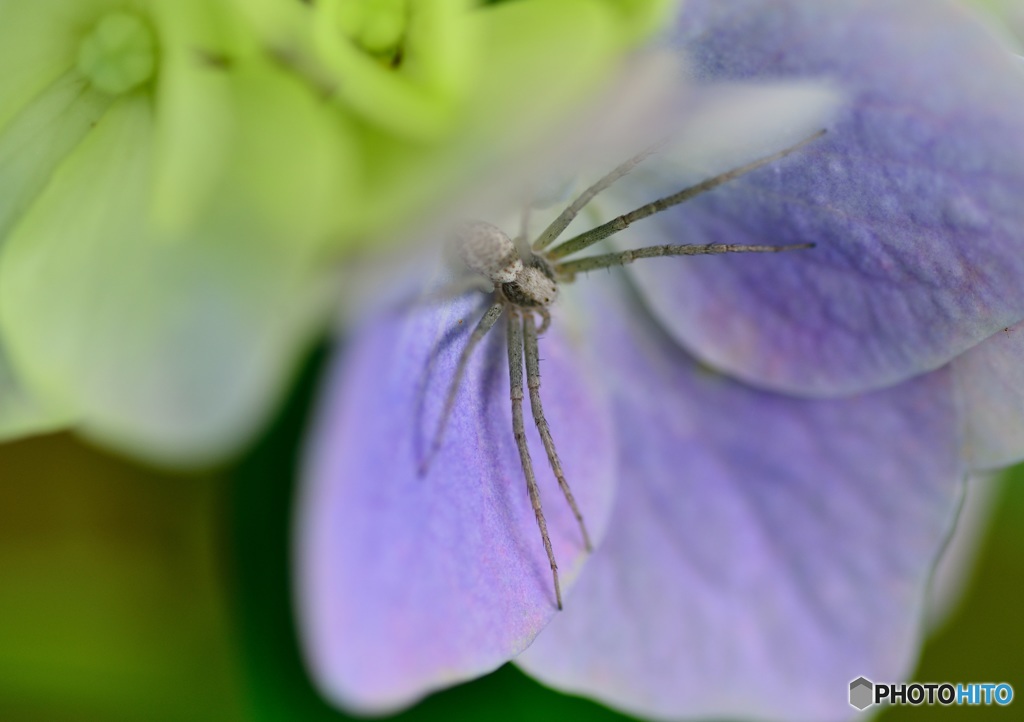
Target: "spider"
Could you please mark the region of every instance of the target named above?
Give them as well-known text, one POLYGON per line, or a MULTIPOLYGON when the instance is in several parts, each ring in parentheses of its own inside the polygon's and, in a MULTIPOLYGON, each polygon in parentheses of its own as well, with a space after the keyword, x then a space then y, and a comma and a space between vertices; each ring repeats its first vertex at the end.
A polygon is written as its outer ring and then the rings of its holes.
POLYGON ((718 244, 700 245, 660 245, 570 260, 565 259, 622 230, 637 221, 660 212, 793 153, 825 134, 821 129, 795 145, 726 172, 649 203, 551 247, 572 221, 597 195, 624 176, 661 146, 656 145, 622 163, 579 195, 531 244, 528 237, 529 209, 523 210, 520 232, 515 240, 493 224, 480 221, 463 222, 454 232, 454 248, 471 274, 438 293, 439 297, 450 298, 483 286, 491 296, 491 303, 477 323, 459 357, 431 445, 420 470, 424 475, 440 446, 463 377, 474 350, 504 315, 505 319, 514 435, 532 507, 551 569, 557 609, 563 608, 557 563, 551 545, 530 452, 527 446, 523 413, 523 359, 532 414, 551 467, 567 503, 576 518, 586 551, 591 552, 593 548, 589 533, 565 475, 543 409, 540 392, 538 339, 551 324, 549 309, 558 299, 559 285, 573 282, 579 273, 625 265, 643 258, 749 252, 776 252, 813 248, 813 242, 778 246, 718 244), (539 328, 534 316, 542 318, 539 328))

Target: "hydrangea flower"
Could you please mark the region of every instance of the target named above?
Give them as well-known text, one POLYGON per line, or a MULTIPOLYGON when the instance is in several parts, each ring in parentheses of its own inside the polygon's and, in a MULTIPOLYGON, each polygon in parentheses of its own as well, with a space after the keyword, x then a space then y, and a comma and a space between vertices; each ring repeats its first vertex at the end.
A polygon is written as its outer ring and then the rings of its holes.
POLYGON ((497 158, 591 91, 626 49, 652 30, 670 3, 552 0, 486 8, 464 0, 399 1, 203 0, 3 0, 0 33, 0 315, 0 439, 71 425, 115 447, 170 464, 208 463, 238 449, 263 422, 290 376, 296 358, 323 329, 335 299, 338 262, 451 190, 482 147, 497 158))
MULTIPOLYGON (((471 363, 441 450, 426 477, 418 475, 418 455, 433 429, 476 303, 469 298, 430 308, 364 317, 336 354, 308 451, 297 531, 297 602, 309 667, 325 695, 348 709, 375 712, 401 707, 438 688, 485 673, 510 659, 547 684, 650 717, 837 720, 853 715, 845 697, 851 679, 900 680, 914 664, 931 571, 955 525, 967 470, 997 466, 1024 456, 1024 402, 1020 374, 1024 310, 1024 70, 998 40, 957 5, 929 0, 689 0, 669 42, 691 59, 700 83, 810 79, 830 81, 847 100, 823 139, 788 158, 632 227, 615 240, 627 247, 667 243, 818 244, 802 253, 640 261, 625 271, 595 275, 565 289, 549 333, 541 340, 545 410, 597 549, 585 555, 574 519, 549 479, 545 506, 567 605, 558 613, 513 439, 501 338, 493 334, 471 363)), ((696 181, 690 168, 660 165, 608 191, 632 208, 696 181)), ((545 456, 536 436, 529 439, 535 460, 545 456)))

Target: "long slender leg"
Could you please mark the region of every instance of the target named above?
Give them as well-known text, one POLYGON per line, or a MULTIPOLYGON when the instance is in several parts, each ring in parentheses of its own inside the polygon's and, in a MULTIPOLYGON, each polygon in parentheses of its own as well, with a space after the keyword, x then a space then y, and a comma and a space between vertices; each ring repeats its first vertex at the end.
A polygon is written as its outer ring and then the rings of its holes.
POLYGON ((514 436, 519 453, 530 499, 552 571, 557 607, 561 611, 562 603, 557 566, 549 536, 526 439, 522 408, 523 402, 523 327, 517 312, 510 309, 507 318, 507 334, 513 425, 514 436))
POLYGON ((470 357, 473 351, 489 330, 494 326, 501 314, 504 307, 504 302, 495 302, 486 311, 471 334, 460 356, 446 396, 445 402, 432 443, 420 467, 420 476, 426 474, 433 459, 440 447, 447 424, 454 405, 456 395, 470 357))
POLYGON ((769 156, 764 157, 647 204, 570 239, 548 252, 547 257, 552 260, 566 257, 581 250, 622 230, 637 221, 672 207, 768 164, 792 154, 825 134, 826 130, 820 130, 797 144, 769 156))
POLYGON ((471 292, 477 291, 486 293, 494 291, 494 283, 481 275, 469 275, 455 279, 441 287, 423 294, 412 303, 416 305, 430 305, 449 301, 471 292))
POLYGON ((436 289, 423 293, 418 296, 412 296, 401 299, 392 306, 392 310, 396 312, 408 312, 418 308, 427 307, 442 304, 456 299, 473 292, 490 293, 494 292, 494 284, 483 276, 469 275, 454 280, 436 289))
POLYGON ((586 550, 592 552, 592 544, 582 516, 564 474, 543 410, 540 392, 541 381, 539 367, 538 334, 532 314, 526 312, 524 316, 524 339, 527 381, 533 417, 539 433, 544 444, 551 467, 567 502, 571 509, 578 523, 586 550))
POLYGON ((537 333, 538 337, 544 335, 550 326, 552 320, 550 312, 544 307, 537 307, 534 311, 540 315, 542 319, 542 323, 537 333))
POLYGON ((621 164, 588 188, 577 198, 547 227, 533 244, 533 250, 537 252, 542 251, 554 241, 566 228, 583 208, 595 197, 631 171, 635 167, 662 147, 665 141, 650 147, 621 164))
POLYGON ((514 244, 521 258, 529 258, 531 254, 530 243, 529 239, 532 211, 530 200, 527 198, 523 203, 520 209, 519 224, 519 230, 517 235, 514 240, 514 244))
POLYGON ((770 253, 814 248, 815 244, 810 243, 776 246, 762 245, 713 244, 701 245, 668 245, 652 246, 623 252, 606 254, 555 264, 554 269, 561 280, 570 280, 578 273, 630 264, 637 259, 667 256, 711 255, 729 253, 770 253))

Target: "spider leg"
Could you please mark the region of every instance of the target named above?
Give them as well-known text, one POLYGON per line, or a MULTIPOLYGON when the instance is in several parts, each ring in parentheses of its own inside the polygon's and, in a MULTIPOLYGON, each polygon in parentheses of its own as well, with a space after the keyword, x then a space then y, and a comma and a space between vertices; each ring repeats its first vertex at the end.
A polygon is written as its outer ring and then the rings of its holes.
POLYGON ((537 252, 542 251, 555 241, 558 237, 586 205, 595 197, 631 171, 635 167, 663 146, 665 140, 648 148, 621 164, 588 188, 578 197, 547 227, 533 244, 533 250, 537 252))
POLYGON ((582 516, 564 474, 543 410, 540 392, 541 381, 539 367, 538 334, 532 314, 524 313, 524 322, 525 353, 527 380, 533 417, 546 450, 549 462, 565 498, 577 521, 583 538, 585 548, 588 552, 592 551, 592 544, 582 516))
POLYGON ((766 165, 792 154, 825 134, 826 130, 820 130, 809 137, 794 145, 776 153, 759 159, 711 178, 673 194, 654 201, 572 238, 557 246, 547 253, 548 260, 553 260, 563 258, 577 252, 626 228, 633 223, 679 204, 766 165))
POLYGON ((551 568, 558 610, 562 610, 562 601, 557 566, 542 508, 541 501, 527 444, 523 416, 523 327, 518 313, 510 309, 507 319, 508 353, 513 425, 514 436, 520 457, 529 495, 551 568))
POLYGON ((816 244, 810 243, 776 246, 762 245, 711 244, 703 245, 669 245, 653 246, 622 252, 605 254, 556 264, 553 269, 562 281, 571 282, 576 274, 600 269, 627 265, 638 259, 667 256, 711 255, 729 253, 770 253, 813 248, 816 244))
POLYGON ((455 399, 469 360, 475 348, 487 333, 495 324, 500 316, 504 307, 504 302, 495 302, 486 311, 471 334, 460 356, 446 396, 445 402, 432 443, 419 469, 421 477, 426 474, 433 459, 440 447, 447 424, 454 406, 455 399))
POLYGON ((476 291, 487 293, 493 292, 494 284, 488 279, 480 275, 470 274, 455 279, 439 288, 425 293, 412 301, 410 305, 418 306, 440 304, 460 297, 468 293, 476 291))
POLYGON ((549 329, 551 322, 551 315, 547 308, 543 307, 539 307, 534 310, 542 316, 542 322, 540 328, 536 331, 536 335, 539 336, 543 335, 549 329))
POLYGON ((519 231, 514 241, 515 246, 521 257, 526 258, 530 257, 530 250, 529 239, 532 210, 530 201, 528 199, 523 202, 520 210, 519 223, 519 231))

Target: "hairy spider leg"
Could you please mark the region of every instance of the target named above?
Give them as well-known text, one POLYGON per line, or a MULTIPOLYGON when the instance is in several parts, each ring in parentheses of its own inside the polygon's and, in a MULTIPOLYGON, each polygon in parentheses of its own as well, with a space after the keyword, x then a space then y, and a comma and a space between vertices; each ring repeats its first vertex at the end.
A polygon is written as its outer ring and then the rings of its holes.
POLYGON ((557 566, 546 524, 538 488, 527 444, 523 416, 523 324, 517 311, 510 308, 507 317, 507 338, 514 439, 518 449, 530 499, 549 561, 553 579, 557 608, 562 610, 562 601, 557 566))
MULTIPOLYGON (((541 405, 538 338, 549 326, 551 317, 545 305, 520 310, 499 292, 499 299, 490 306, 478 323, 461 354, 449 388, 433 442, 421 468, 423 475, 438 451, 469 359, 474 349, 494 325, 507 306, 507 340, 514 435, 532 505, 552 572, 557 608, 563 609, 558 572, 526 439, 523 417, 523 375, 525 334, 525 357, 532 413, 553 470, 565 497, 577 520, 588 552, 592 545, 581 514, 565 478, 541 405), (532 312, 538 312, 543 318, 541 329, 536 327, 532 312)), ((782 246, 719 244, 695 245, 661 245, 551 264, 547 262, 565 258, 624 229, 634 222, 672 207, 792 153, 827 133, 821 130, 797 144, 647 204, 566 241, 549 251, 544 251, 565 229, 582 209, 598 195, 661 147, 662 142, 629 159, 587 189, 548 226, 532 247, 562 281, 571 281, 577 273, 629 264, 639 258, 743 252, 774 252, 811 248, 813 243, 782 246)), ((515 241, 528 244, 530 209, 527 204, 520 215, 520 232, 515 241)), ((458 295, 473 288, 455 286, 453 295, 458 295)))
POLYGON ((756 245, 719 244, 695 245, 662 245, 646 247, 632 250, 589 257, 555 264, 553 269, 562 282, 571 282, 577 273, 583 273, 599 269, 627 265, 638 259, 667 256, 711 255, 729 253, 770 253, 814 248, 815 243, 804 243, 778 246, 756 245))
POLYGON ((514 241, 517 249, 522 257, 528 257, 529 248, 529 239, 532 211, 531 205, 528 201, 524 202, 520 210, 519 223, 519 232, 514 241))
POLYGON ((567 257, 619 232, 635 222, 682 203, 761 167, 781 159, 797 151, 825 134, 826 130, 822 129, 796 144, 771 155, 764 157, 718 175, 665 197, 653 201, 572 238, 555 247, 545 254, 550 261, 567 257))
POLYGON ((537 336, 541 336, 547 331, 551 324, 551 313, 544 307, 538 307, 532 310, 541 315, 542 321, 541 325, 537 332, 537 336))
POLYGON ((523 315, 525 356, 527 380, 533 418, 544 445, 550 465, 566 500, 578 523, 586 551, 591 552, 593 548, 581 511, 578 507, 562 468, 547 421, 544 415, 540 393, 541 380, 539 366, 538 333, 532 314, 526 311, 523 315))
POLYGON ((651 146, 635 156, 630 158, 615 168, 588 188, 578 197, 545 229, 534 243, 532 249, 537 252, 542 251, 555 241, 575 218, 582 209, 586 207, 597 195, 612 185, 651 155, 664 146, 667 141, 662 141, 651 146))
POLYGON ((420 467, 420 476, 425 475, 436 454, 440 448, 445 430, 453 408, 456 396, 470 358, 474 350, 479 343, 495 324, 499 318, 505 306, 504 302, 499 301, 492 304, 483 315, 474 329, 460 355, 455 372, 449 385, 444 405, 432 443, 425 458, 420 467))
POLYGON ((494 283, 482 275, 468 274, 457 278, 436 289, 423 294, 409 303, 410 306, 421 306, 438 304, 448 302, 472 292, 490 293, 494 291, 494 283))

